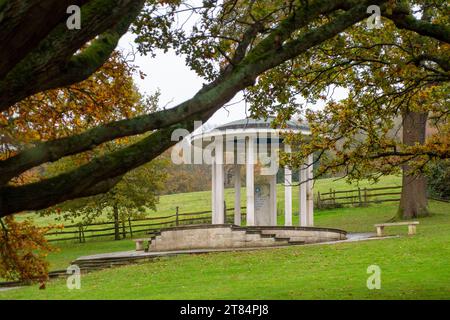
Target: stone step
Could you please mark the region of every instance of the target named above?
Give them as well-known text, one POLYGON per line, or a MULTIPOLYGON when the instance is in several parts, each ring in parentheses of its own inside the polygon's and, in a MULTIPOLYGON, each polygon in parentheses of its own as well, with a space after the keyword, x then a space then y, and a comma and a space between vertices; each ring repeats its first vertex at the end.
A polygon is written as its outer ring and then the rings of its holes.
POLYGON ((292 245, 304 244, 303 239, 296 239, 289 236, 289 234, 278 233, 278 229, 272 230, 268 227, 244 227, 233 225, 225 224, 223 225, 212 225, 204 226, 204 230, 201 226, 193 226, 191 229, 186 227, 178 227, 166 230, 157 235, 153 235, 150 245, 149 251, 160 251, 183 250, 198 248, 205 248, 205 246, 211 246, 211 248, 221 248, 225 245, 235 248, 240 246, 245 247, 255 246, 256 247, 269 246, 292 245), (177 242, 186 234, 188 243, 177 242), (217 228, 221 229, 217 233, 208 231, 208 230, 217 228), (214 235, 210 240, 206 237, 211 237, 211 234, 214 235))
POLYGON ((26 285, 26 283, 22 281, 8 281, 4 282, 0 282, 0 288, 9 288, 22 286, 26 285))
POLYGON ((245 230, 247 234, 261 234, 261 231, 259 230, 245 230))
POLYGON ((102 264, 87 264, 83 265, 79 266, 79 267, 81 270, 95 268, 110 268, 111 266, 112 265, 102 264))
POLYGON ((68 276, 67 272, 66 270, 62 270, 60 271, 55 271, 49 272, 49 278, 57 278, 59 277, 68 276))
POLYGON ((275 241, 281 241, 279 242, 283 241, 288 242, 290 241, 290 238, 288 237, 275 237, 275 241))
POLYGON ((118 261, 116 262, 101 263, 97 263, 93 262, 93 263, 79 265, 80 267, 80 268, 88 266, 116 266, 129 265, 133 263, 118 261))
POLYGON ((99 270, 107 268, 117 267, 128 266, 132 264, 128 263, 114 263, 102 264, 95 263, 91 264, 87 264, 79 265, 80 270, 93 269, 99 269, 99 270))
POLYGON ((305 244, 305 241, 296 240, 292 240, 291 242, 291 240, 287 242, 291 245, 301 245, 305 244))
POLYGON ((261 233, 261 238, 275 238, 276 236, 276 234, 267 234, 261 233))
POLYGON ((87 265, 80 267, 81 272, 82 271, 89 270, 97 270, 108 269, 113 267, 115 266, 109 265, 87 265))
POLYGON ((82 265, 88 263, 100 263, 98 264, 105 263, 124 262, 128 262, 132 263, 138 260, 142 259, 143 258, 138 256, 136 257, 114 257, 108 258, 88 259, 82 259, 73 261, 71 264, 82 265))

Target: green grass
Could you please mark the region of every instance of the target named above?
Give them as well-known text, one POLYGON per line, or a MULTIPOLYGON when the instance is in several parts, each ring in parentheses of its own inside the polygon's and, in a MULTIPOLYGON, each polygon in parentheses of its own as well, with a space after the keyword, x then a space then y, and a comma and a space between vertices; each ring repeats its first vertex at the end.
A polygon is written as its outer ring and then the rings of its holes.
MULTIPOLYGON (((83 275, 81 290, 67 290, 64 279, 51 281, 45 290, 40 290, 35 286, 0 292, 0 299, 450 299, 450 205, 432 201, 429 206, 433 216, 420 219, 417 236, 407 236, 406 226, 387 229, 388 233, 402 235, 398 238, 329 245, 301 246, 260 251, 219 253, 200 255, 188 255, 164 258, 152 262, 106 270, 83 275), (382 270, 380 290, 367 290, 367 266, 377 264, 382 270)), ((316 225, 341 228, 351 231, 373 231, 373 223, 389 220, 396 212, 396 204, 385 204, 366 208, 344 208, 319 212, 316 216, 316 225)), ((53 265, 63 265, 63 261, 72 259, 80 254, 132 249, 133 245, 130 241, 89 242, 83 245, 63 245, 61 252, 50 256, 53 265)))
MULTIPOLYGON (((319 226, 339 228, 349 231, 358 232, 373 231, 373 224, 387 221, 395 215, 395 211, 397 207, 397 203, 382 203, 375 206, 371 206, 362 208, 354 208, 348 207, 336 209, 320 210, 316 210, 315 215, 315 225, 319 226)), ((50 253, 49 258, 51 270, 57 270, 66 268, 68 263, 83 255, 88 255, 98 253, 129 250, 133 250, 133 244, 130 240, 116 241, 94 241, 88 239, 86 243, 82 244, 75 242, 70 242, 62 241, 53 244, 60 249, 55 253, 50 253)), ((211 193, 208 191, 169 195, 166 195, 161 197, 157 212, 151 214, 152 216, 159 215, 164 212, 171 212, 177 205, 187 208, 181 212, 193 212, 211 209, 210 208, 211 193)), ((349 185, 342 179, 322 179, 316 181, 314 188, 315 192, 325 192, 332 188, 338 190, 354 189, 356 185, 349 185)), ((298 187, 293 187, 293 224, 298 226, 298 187)), ((401 178, 394 176, 383 177, 378 186, 394 186, 401 185, 401 178)), ((284 206, 284 187, 278 184, 277 189, 279 206, 284 206)), ((233 203, 234 190, 230 189, 225 190, 227 203, 233 203)), ((278 225, 284 225, 284 214, 278 215, 278 225)), ((366 181, 361 181, 359 187, 374 187, 366 181)), ((44 219, 45 223, 51 223, 49 216, 42 218, 37 218, 38 222, 43 223, 40 219, 44 219)), ((245 206, 245 196, 241 204, 245 206)), ((242 189, 242 195, 245 195, 245 189, 242 189)))
MULTIPOLYGON (((196 212, 211 210, 211 191, 204 191, 202 192, 196 192, 179 194, 167 195, 161 197, 156 211, 147 210, 146 216, 154 218, 159 217, 163 218, 150 221, 154 224, 160 223, 166 227, 174 224, 174 220, 173 216, 178 205, 180 213, 194 213, 194 214, 182 218, 208 218, 208 215, 195 215, 196 212), (172 218, 166 219, 164 217, 172 216, 172 218)), ((363 181, 356 185, 347 184, 344 179, 320 179, 315 182, 314 189, 315 197, 319 191, 322 194, 332 188, 336 190, 344 190, 355 189, 358 185, 362 188, 367 187, 374 187, 367 181, 363 181)), ((88 241, 92 241, 94 236, 96 240, 105 240, 112 239, 113 230, 103 230, 106 228, 112 228, 114 225, 91 225, 83 231, 88 241), (110 234, 106 236, 98 237, 103 234, 110 234)), ((17 219, 21 219, 32 218, 35 224, 43 226, 64 223, 56 220, 57 214, 42 217, 34 213, 18 214, 17 219)), ((284 224, 284 194, 285 188, 280 183, 277 187, 277 194, 278 222, 280 225, 284 224)), ((396 176, 387 176, 382 178, 376 186, 401 186, 401 178, 396 176)), ((76 232, 71 234, 64 234, 50 235, 48 238, 52 240, 64 238, 78 238, 78 227, 73 228, 67 228, 64 232, 76 232)), ((133 223, 133 230, 135 238, 141 236, 148 232, 148 227, 137 227, 148 222, 133 223)), ((295 215, 298 211, 298 186, 293 186, 293 203, 294 223, 297 223, 298 219, 295 215)), ((228 208, 232 209, 234 205, 234 188, 227 188, 225 191, 225 197, 228 208)), ((104 222, 109 221, 105 210, 94 222, 104 222)), ((241 189, 241 206, 245 207, 246 198, 245 188, 241 189)), ((81 216, 72 221, 65 221, 66 226, 81 221, 81 216)), ((355 194, 338 194, 341 196, 355 196, 355 194)), ((74 244, 78 240, 69 240, 74 244)), ((232 210, 228 211, 229 215, 233 214, 232 210)), ((154 228, 160 228, 161 226, 154 225, 154 228)))
MULTIPOLYGON (((187 213, 211 210, 211 191, 196 192, 177 194, 165 195, 160 197, 160 201, 156 211, 148 211, 148 216, 165 216, 174 214, 178 205, 180 213, 187 213)), ((355 184, 350 185, 343 179, 328 178, 330 179, 321 179, 314 182, 314 193, 321 192, 321 193, 328 192, 330 188, 337 190, 342 190, 355 189, 359 186, 362 188, 367 187, 369 188, 374 186, 367 181, 363 180, 357 185, 355 184)), ((30 218, 34 219, 35 223, 39 225, 46 225, 54 223, 56 215, 51 216, 39 217, 33 213, 28 213, 19 215, 20 219, 30 218)), ((375 186, 380 186, 386 187, 391 186, 401 186, 401 177, 395 176, 386 176, 381 178, 379 183, 375 186)), ((284 186, 280 184, 277 187, 277 207, 281 210, 284 206, 284 186)), ((234 206, 234 190, 228 187, 225 191, 225 199, 228 207, 234 206)), ((293 212, 298 212, 298 186, 294 186, 292 191, 293 195, 293 212)), ((241 205, 245 207, 245 188, 241 188, 241 205)), ((97 220, 107 220, 104 215, 97 220)))
MULTIPOLYGON (((337 209, 316 211, 315 216, 315 225, 318 226, 338 228, 354 232, 361 232, 374 231, 373 224, 387 221, 392 218, 398 205, 392 204, 382 204, 377 206, 360 208, 341 208, 337 209)), ((86 243, 68 242, 57 242, 52 244, 58 250, 49 254, 50 270, 56 270, 65 269, 69 263, 80 256, 106 252, 133 250, 135 244, 128 239, 118 241, 99 241, 87 240, 86 243)), ((294 213, 293 220, 293 224, 298 226, 298 215, 294 213)), ((279 215, 278 220, 279 225, 283 224, 284 217, 279 215)), ((442 205, 433 201, 433 208, 437 206, 442 205)))

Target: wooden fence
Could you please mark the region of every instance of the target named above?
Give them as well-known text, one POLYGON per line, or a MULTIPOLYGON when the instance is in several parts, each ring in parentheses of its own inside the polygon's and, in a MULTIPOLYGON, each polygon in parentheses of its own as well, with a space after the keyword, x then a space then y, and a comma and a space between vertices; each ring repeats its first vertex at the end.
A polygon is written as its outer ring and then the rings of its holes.
MULTIPOLYGON (((56 230, 46 234, 49 241, 73 241, 84 242, 90 238, 110 238, 115 237, 118 229, 120 238, 131 238, 136 235, 148 234, 149 235, 157 233, 161 228, 182 225, 198 223, 211 223, 212 212, 208 211, 185 213, 179 213, 179 208, 177 207, 173 215, 160 216, 138 219, 128 219, 120 222, 118 226, 113 222, 102 222, 86 224, 79 224, 67 225, 61 230, 56 230)), ((322 193, 318 192, 314 198, 316 209, 336 208, 344 206, 367 206, 373 203, 392 202, 396 202, 400 200, 402 186, 394 186, 392 187, 366 188, 360 188, 349 190, 338 190, 330 189, 330 192, 322 193)), ((234 223, 234 219, 233 214, 226 214, 226 223, 234 223)), ((241 207, 242 219, 245 220, 246 215, 245 211, 247 207, 241 207)), ((235 208, 226 208, 225 212, 233 211, 235 208)), ((448 202, 448 200, 429 198, 435 200, 448 202)))
POLYGON ((332 189, 329 192, 323 193, 318 192, 315 198, 315 204, 318 209, 331 208, 337 208, 345 205, 356 206, 366 206, 372 203, 393 202, 400 200, 401 190, 402 186, 394 186, 392 187, 366 188, 360 188, 349 190, 341 190, 337 191, 332 189))
MULTIPOLYGON (((114 238, 118 229, 120 238, 131 238, 137 235, 141 235, 145 234, 149 235, 157 233, 161 228, 182 225, 198 223, 211 223, 212 215, 212 211, 206 211, 186 213, 179 213, 179 208, 177 207, 173 215, 160 216, 138 219, 129 219, 120 221, 118 226, 115 221, 107 222, 101 222, 86 224, 78 223, 80 224, 65 225, 63 229, 51 231, 46 234, 48 241, 77 241, 81 243, 91 238, 114 238)), ((226 221, 231 224, 234 220, 233 214, 226 214, 226 221)), ((246 213, 242 211, 242 218, 245 218, 246 213)), ((233 208, 227 208, 226 212, 234 210, 233 208)), ((245 210, 243 206, 240 211, 245 210)))

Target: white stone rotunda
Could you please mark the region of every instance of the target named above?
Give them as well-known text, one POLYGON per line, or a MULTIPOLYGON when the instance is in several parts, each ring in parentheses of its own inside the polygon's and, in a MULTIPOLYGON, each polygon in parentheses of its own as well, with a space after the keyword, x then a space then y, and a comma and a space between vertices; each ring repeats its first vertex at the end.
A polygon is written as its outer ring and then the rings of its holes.
MULTIPOLYGON (((291 152, 291 147, 283 143, 282 133, 288 131, 310 134, 308 127, 294 122, 288 122, 285 129, 272 129, 270 120, 253 119, 245 119, 228 123, 212 130, 192 135, 190 140, 184 138, 179 147, 183 147, 183 156, 197 164, 206 163, 212 165, 212 224, 181 225, 162 229, 150 239, 148 251, 167 251, 211 252, 208 250, 233 250, 237 248, 251 249, 265 247, 295 245, 342 240, 346 238, 346 231, 328 228, 318 228, 313 226, 313 194, 312 189, 313 177, 312 164, 314 159, 310 155, 300 169, 299 175, 301 182, 299 189, 299 207, 300 221, 298 226, 292 226, 292 171, 288 168, 284 168, 284 186, 285 190, 284 213, 284 226, 277 226, 277 207, 276 178, 279 167, 279 149, 291 152), (227 223, 224 192, 226 178, 231 184, 234 179, 234 224, 227 223), (241 212, 241 170, 245 168, 246 204, 246 220, 243 226, 241 212), (261 175, 255 177, 256 166, 261 175)), ((175 160, 180 163, 193 163, 181 161, 176 155, 175 160)), ((176 150, 175 155, 179 154, 176 150)))
MULTIPOLYGON (((241 216, 241 171, 241 167, 245 167, 246 207, 246 226, 277 226, 277 202, 276 181, 279 168, 279 150, 281 149, 288 153, 291 152, 291 146, 283 143, 282 132, 289 132, 309 134, 309 128, 305 125, 292 121, 287 122, 285 129, 273 129, 271 125, 273 118, 263 119, 255 119, 247 118, 222 125, 209 131, 194 135, 191 140, 194 148, 211 148, 212 178, 212 224, 226 224, 225 213, 224 187, 227 176, 225 166, 232 167, 234 184, 234 224, 240 226, 242 221, 241 216), (264 182, 255 183, 255 167, 257 163, 261 170, 261 177, 264 182)), ((313 158, 311 154, 299 171, 300 182, 299 191, 299 226, 314 226, 313 203, 313 158)), ((285 167, 284 172, 284 226, 293 226, 292 211, 292 169, 285 167)))

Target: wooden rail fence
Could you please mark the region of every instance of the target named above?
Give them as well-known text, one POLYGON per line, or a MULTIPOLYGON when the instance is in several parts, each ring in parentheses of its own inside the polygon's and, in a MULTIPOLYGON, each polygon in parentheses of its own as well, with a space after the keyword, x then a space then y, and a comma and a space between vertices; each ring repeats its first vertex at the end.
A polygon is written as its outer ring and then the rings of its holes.
MULTIPOLYGON (((101 222, 85 224, 80 223, 78 224, 65 225, 63 229, 59 230, 51 231, 46 234, 48 241, 77 241, 81 243, 86 241, 86 239, 103 237, 108 238, 115 237, 117 227, 121 238, 131 238, 135 235, 141 234, 153 234, 158 232, 161 228, 182 225, 198 223, 211 223, 212 215, 212 211, 207 211, 184 213, 179 213, 179 208, 177 207, 174 214, 163 216, 158 216, 146 218, 121 220, 118 227, 114 221, 108 222, 101 222)), ((234 218, 232 214, 226 214, 226 219, 227 223, 233 223, 234 218)), ((246 213, 242 211, 242 218, 245 218, 246 213)), ((235 209, 227 208, 226 213, 235 209)), ((241 211, 247 209, 242 206, 241 211)))
POLYGON ((315 204, 318 209, 331 208, 337 208, 345 205, 358 206, 366 206, 372 203, 392 202, 400 200, 401 190, 402 186, 394 186, 392 187, 366 188, 360 188, 349 190, 341 190, 337 191, 332 189, 329 192, 323 193, 318 192, 315 198, 315 204))
MULTIPOLYGON (((395 202, 400 200, 402 186, 393 186, 391 187, 365 188, 360 188, 349 190, 336 190, 332 189, 328 192, 322 193, 318 192, 314 197, 315 207, 319 209, 336 208, 348 205, 353 206, 367 206, 372 203, 395 202)), ((125 238, 132 237, 139 234, 156 234, 161 228, 182 225, 197 223, 211 223, 212 215, 212 211, 207 211, 184 213, 180 213, 177 206, 173 215, 160 216, 138 219, 128 219, 119 223, 119 233, 121 238, 125 238)), ((79 224, 65 225, 63 229, 50 232, 46 234, 49 241, 71 241, 85 242, 88 238, 110 237, 115 237, 117 228, 115 222, 110 222, 101 222, 86 224, 79 224)), ((234 219, 233 214, 227 214, 235 208, 225 208, 227 223, 234 223, 234 219)), ((242 220, 245 220, 246 215, 245 211, 247 207, 241 207, 242 220)), ((429 198, 435 200, 448 202, 448 200, 429 198)))

